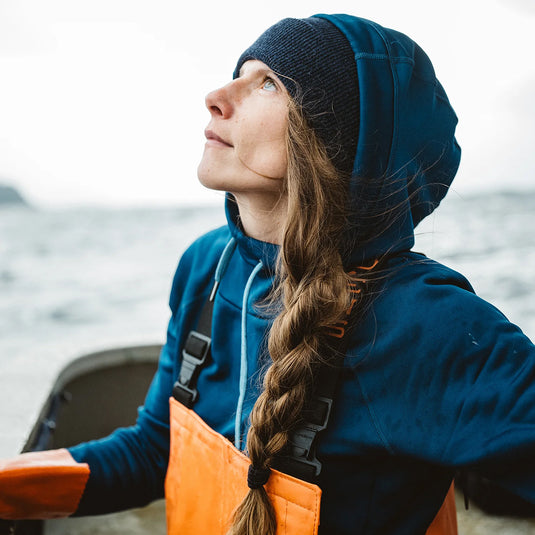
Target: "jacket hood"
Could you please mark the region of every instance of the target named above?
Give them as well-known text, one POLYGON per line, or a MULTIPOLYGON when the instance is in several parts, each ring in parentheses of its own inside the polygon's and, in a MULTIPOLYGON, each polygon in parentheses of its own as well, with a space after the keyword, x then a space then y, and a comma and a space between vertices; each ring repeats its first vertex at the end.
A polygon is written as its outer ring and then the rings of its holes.
MULTIPOLYGON (((368 20, 347 15, 332 15, 320 14, 313 17, 327 20, 341 32, 351 46, 357 73, 358 95, 347 95, 358 100, 359 121, 355 155, 349 186, 348 209, 350 215, 344 239, 342 255, 347 266, 365 263, 370 260, 411 248, 414 244, 414 227, 436 208, 447 192, 459 166, 461 152, 454 135, 457 118, 425 52, 407 36, 368 20)), ((237 213, 232 200, 227 199, 227 216, 232 233, 239 237, 237 213)))

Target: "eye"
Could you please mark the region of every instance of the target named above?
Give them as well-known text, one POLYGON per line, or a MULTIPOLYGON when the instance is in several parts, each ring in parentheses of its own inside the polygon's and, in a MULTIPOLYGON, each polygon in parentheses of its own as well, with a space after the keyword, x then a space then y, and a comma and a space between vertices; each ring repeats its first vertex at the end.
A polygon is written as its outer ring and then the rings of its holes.
POLYGON ((278 87, 276 83, 271 77, 267 76, 266 77, 263 82, 262 87, 264 90, 271 91, 277 91, 278 87))

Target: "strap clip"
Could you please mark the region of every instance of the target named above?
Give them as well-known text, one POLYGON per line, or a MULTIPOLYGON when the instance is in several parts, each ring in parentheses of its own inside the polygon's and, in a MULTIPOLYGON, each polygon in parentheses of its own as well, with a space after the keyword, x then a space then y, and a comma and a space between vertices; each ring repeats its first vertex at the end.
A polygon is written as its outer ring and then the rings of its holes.
POLYGON ((333 399, 322 396, 316 395, 310 401, 303 411, 303 418, 305 419, 307 427, 318 432, 326 429, 332 409, 333 399))
POLYGON ((198 392, 196 388, 196 382, 201 368, 205 363, 208 357, 210 349, 211 339, 197 331, 190 331, 187 338, 182 354, 182 360, 178 379, 175 383, 173 389, 173 396, 180 402, 189 408, 195 403, 198 397, 198 392))
POLYGON ((310 480, 319 475, 322 468, 322 463, 316 458, 316 440, 318 433, 327 427, 332 408, 333 400, 329 398, 321 396, 315 396, 303 411, 304 422, 290 433, 288 448, 287 453, 277 458, 274 463, 274 467, 283 471, 289 472, 298 477, 306 480, 310 480))

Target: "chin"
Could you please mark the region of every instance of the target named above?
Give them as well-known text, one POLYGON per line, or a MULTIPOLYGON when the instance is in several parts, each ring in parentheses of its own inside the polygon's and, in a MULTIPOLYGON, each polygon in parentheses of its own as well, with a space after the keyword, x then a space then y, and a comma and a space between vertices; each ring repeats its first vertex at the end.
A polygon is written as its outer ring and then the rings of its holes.
POLYGON ((200 183, 206 188, 218 191, 226 191, 226 181, 222 180, 220 176, 214 176, 214 173, 210 172, 210 170, 206 170, 201 162, 197 170, 197 176, 200 183))

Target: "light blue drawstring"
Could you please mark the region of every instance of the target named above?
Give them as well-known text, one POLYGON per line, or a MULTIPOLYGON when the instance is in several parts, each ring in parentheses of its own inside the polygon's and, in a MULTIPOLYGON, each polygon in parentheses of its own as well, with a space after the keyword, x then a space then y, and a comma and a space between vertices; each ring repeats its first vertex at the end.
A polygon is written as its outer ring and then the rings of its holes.
POLYGON ((235 447, 241 451, 241 430, 243 406, 247 387, 248 372, 247 351, 247 312, 249 296, 253 280, 263 266, 260 260, 253 270, 249 277, 244 291, 242 305, 241 328, 241 351, 240 368, 239 391, 239 396, 236 410, 235 427, 235 447))
MULTIPOLYGON (((251 273, 247 281, 244 291, 242 303, 241 326, 240 376, 239 381, 239 394, 236 411, 235 424, 235 445, 237 449, 241 449, 241 431, 243 407, 247 386, 248 372, 247 349, 247 312, 249 296, 253 281, 257 274, 263 266, 260 260, 251 273)), ((213 301, 221 280, 225 273, 237 244, 235 239, 232 237, 225 247, 218 262, 215 273, 214 284, 209 299, 213 301)))

